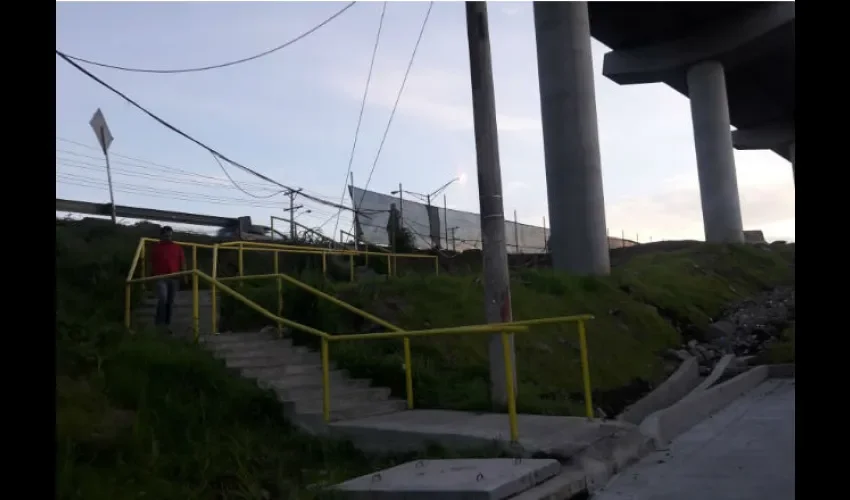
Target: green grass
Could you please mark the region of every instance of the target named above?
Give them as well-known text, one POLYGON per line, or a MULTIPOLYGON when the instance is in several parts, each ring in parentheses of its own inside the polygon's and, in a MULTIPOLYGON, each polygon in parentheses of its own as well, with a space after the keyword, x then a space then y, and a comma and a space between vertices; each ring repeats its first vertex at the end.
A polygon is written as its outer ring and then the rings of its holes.
MULTIPOLYGON (((725 304, 794 278, 784 255, 755 247, 698 245, 691 249, 635 257, 605 278, 580 278, 539 270, 520 272, 511 278, 514 318, 523 319, 590 313, 597 317, 588 326, 591 372, 595 404, 610 413, 631 402, 628 387, 640 380, 655 385, 668 373, 658 351, 681 344, 680 331, 689 336, 698 336, 725 304)), ((408 330, 484 323, 483 288, 478 276, 409 277, 353 284, 329 284, 314 275, 303 279, 344 300, 408 330)), ((418 338, 412 341, 415 403, 417 407, 475 410, 490 410, 487 339, 479 336, 418 338)), ((518 406, 522 412, 549 414, 581 414, 583 406, 578 343, 575 325, 535 327, 533 333, 516 335, 519 387, 518 406)), ((404 398, 402 341, 370 341, 333 344, 331 358, 356 376, 367 377, 404 398)), ((306 292, 288 286, 284 288, 284 316, 334 334, 359 333, 370 327, 364 320, 306 292)), ((269 322, 234 301, 223 301, 229 329, 255 329, 269 322)), ((246 295, 273 311, 276 306, 276 284, 254 282, 241 289, 246 295)), ((315 347, 315 338, 294 332, 295 341, 315 347)))
POLYGON ((795 323, 791 323, 791 325, 782 332, 778 341, 772 345, 759 356, 759 361, 768 364, 794 364, 796 347, 795 340, 795 323))
MULTIPOLYGON (((283 418, 281 407, 271 393, 229 373, 222 363, 191 344, 144 333, 128 336, 121 324, 122 306, 120 289, 138 238, 133 230, 99 226, 57 225, 56 236, 57 299, 56 360, 57 499, 116 500, 147 498, 167 500, 205 499, 313 499, 321 487, 418 457, 453 456, 451 452, 435 447, 422 454, 378 457, 364 455, 344 443, 316 439, 294 431, 283 418)), ((483 456, 494 455, 494 450, 478 450, 483 456)))
MULTIPOLYGON (((143 230, 106 225, 58 223, 56 231, 57 349, 57 498, 89 500, 158 499, 313 499, 316 488, 413 458, 364 456, 346 444, 305 437, 288 426, 273 395, 229 374, 222 364, 194 346, 148 334, 127 335, 121 324, 123 280, 143 230)), ((618 391, 636 379, 658 382, 666 371, 656 352, 681 341, 671 319, 686 331, 697 335, 726 302, 793 279, 788 263, 793 253, 748 248, 699 246, 694 249, 635 257, 607 278, 577 278, 544 271, 529 271, 513 275, 514 318, 520 319, 590 312, 598 317, 588 326, 592 375, 598 406, 616 403, 618 391)), ((423 328, 483 322, 483 290, 478 276, 407 277, 369 283, 326 283, 313 274, 301 277, 404 328, 423 328)), ((415 399, 418 406, 488 410, 487 340, 469 337, 414 340, 415 399)), ((519 407, 526 412, 579 414, 581 410, 580 375, 575 327, 546 327, 516 337, 520 385, 519 407)), ((403 393, 401 341, 334 344, 331 359, 359 375, 403 393)), ((329 303, 287 287, 284 300, 286 316, 334 333, 359 332, 369 325, 329 303)), ((221 307, 232 328, 257 328, 268 323, 226 299, 221 307)), ((243 292, 271 309, 277 304, 274 283, 246 283, 243 292)), ((255 260, 251 272, 270 273, 270 261, 255 260)), ((435 448, 420 456, 451 456, 449 451, 435 448)), ((295 334, 296 341, 308 343, 311 339, 295 334)))

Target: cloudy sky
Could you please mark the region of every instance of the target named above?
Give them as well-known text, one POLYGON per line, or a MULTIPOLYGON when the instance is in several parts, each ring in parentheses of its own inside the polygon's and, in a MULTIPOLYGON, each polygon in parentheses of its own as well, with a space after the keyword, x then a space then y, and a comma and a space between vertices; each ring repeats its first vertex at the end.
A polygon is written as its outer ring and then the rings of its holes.
MULTIPOLYGON (((88 69, 168 121, 230 157, 285 184, 339 203, 382 6, 382 2, 360 2, 322 29, 280 52, 251 62, 219 70, 175 75, 130 73, 100 68, 88 69)), ((155 122, 56 57, 57 197, 108 202, 105 171, 89 121, 95 109, 103 109, 114 135, 113 180, 118 204, 230 216, 249 215, 262 225, 289 204, 280 195, 263 199, 247 196, 227 181, 211 155, 155 122)), ((316 25, 346 4, 337 2, 179 3, 61 3, 57 3, 56 48, 69 54, 116 65, 169 69, 208 65, 249 56, 276 46, 316 25)), ((607 221, 611 234, 646 240, 703 238, 692 130, 687 99, 661 84, 621 87, 600 76, 605 46, 594 41, 593 47, 607 221)), ((463 179, 446 190, 449 208, 478 211, 474 141, 464 11, 462 2, 436 2, 369 188, 388 193, 401 183, 410 191, 429 192, 455 177, 463 179)), ((547 208, 532 11, 530 3, 491 2, 489 12, 506 214, 517 210, 519 221, 540 226, 547 208)), ((373 163, 428 3, 389 3, 352 170, 356 185, 363 186, 373 163)), ((795 190, 789 163, 769 152, 735 152, 745 229, 763 229, 768 239, 795 239, 795 190)), ((297 220, 309 226, 321 225, 336 212, 332 208, 300 200, 311 213, 301 213, 297 220)), ((233 168, 228 169, 240 186, 254 195, 269 196, 277 190, 233 168)), ((351 223, 344 216, 340 228, 351 223)))

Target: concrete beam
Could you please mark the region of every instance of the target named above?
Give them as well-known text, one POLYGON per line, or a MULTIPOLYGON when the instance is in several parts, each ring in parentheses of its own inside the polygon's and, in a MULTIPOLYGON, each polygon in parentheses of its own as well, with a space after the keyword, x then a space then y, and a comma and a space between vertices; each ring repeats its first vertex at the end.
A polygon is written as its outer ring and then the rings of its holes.
POLYGON ((795 129, 794 124, 780 124, 756 128, 736 130, 732 132, 732 138, 735 149, 744 150, 763 150, 776 148, 788 145, 795 140, 795 129))
POLYGON ((783 30, 795 20, 795 4, 791 2, 771 2, 749 14, 719 24, 707 25, 690 36, 653 45, 609 52, 604 56, 603 75, 622 85, 661 82, 704 60, 715 60, 728 69, 754 58, 768 50, 782 37, 783 30))

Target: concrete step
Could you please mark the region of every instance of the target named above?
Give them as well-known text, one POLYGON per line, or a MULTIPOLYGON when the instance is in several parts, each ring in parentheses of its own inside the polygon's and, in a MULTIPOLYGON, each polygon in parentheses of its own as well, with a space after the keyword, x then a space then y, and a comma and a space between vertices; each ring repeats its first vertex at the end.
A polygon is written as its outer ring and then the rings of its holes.
MULTIPOLYGON (((193 298, 191 290, 186 291, 180 291, 174 298, 173 306, 177 307, 182 307, 187 306, 191 307, 193 298)), ((198 296, 200 305, 211 305, 211 293, 207 290, 200 290, 198 296)), ((141 299, 141 304, 147 306, 156 306, 157 302, 156 296, 152 294, 147 294, 141 299)))
POLYGON ((234 345, 239 343, 250 342, 278 340, 277 332, 248 332, 224 333, 217 335, 206 335, 201 338, 201 342, 208 345, 212 345, 227 344, 234 345))
MULTIPOLYGON (((179 301, 175 299, 174 303, 170 305, 175 309, 192 309, 192 297, 188 299, 179 301)), ((142 299, 138 305, 139 308, 148 309, 156 307, 157 301, 154 297, 150 299, 142 299)), ((198 297, 198 307, 209 309, 212 305, 212 299, 208 298, 198 297)))
POLYGON ((275 357, 289 359, 307 359, 313 357, 319 361, 319 355, 306 349, 289 347, 285 345, 276 345, 271 347, 261 349, 257 348, 241 349, 212 349, 213 356, 222 359, 226 358, 231 360, 255 358, 275 357))
MULTIPOLYGON (((314 398, 315 397, 323 398, 323 387, 320 378, 314 382, 297 385, 288 385, 272 386, 271 388, 282 400, 289 401, 314 398)), ((352 391, 370 388, 372 382, 368 379, 349 379, 345 377, 330 380, 331 394, 331 398, 338 398, 344 395, 349 391, 352 391)))
MULTIPOLYGON (((339 406, 343 408, 369 403, 380 403, 388 400, 390 395, 390 390, 387 388, 376 388, 348 389, 343 393, 335 392, 332 385, 331 392, 331 410, 333 414, 334 406, 339 406)), ((307 398, 295 400, 280 400, 286 410, 298 414, 321 413, 323 410, 323 398, 320 390, 318 393, 307 398)))
POLYGON ((321 359, 319 354, 311 352, 305 352, 280 350, 279 352, 273 351, 266 352, 262 355, 252 356, 230 355, 220 355, 220 353, 215 353, 217 358, 224 359, 228 366, 244 368, 251 367, 257 368, 270 367, 298 364, 321 364, 321 359))
MULTIPOLYGON (((407 406, 405 401, 391 399, 382 401, 331 401, 331 420, 336 421, 356 419, 399 412, 405 410, 407 406)), ((322 419, 322 410, 320 405, 317 411, 311 411, 294 413, 297 416, 303 416, 318 419, 322 419)))
MULTIPOLYGON (((246 368, 242 368, 240 371, 243 376, 256 379, 280 379, 295 375, 314 374, 321 375, 321 364, 305 364, 303 365, 290 365, 274 367, 246 368)), ((335 367, 332 362, 330 368, 332 371, 335 367)))
MULTIPOLYGON (((258 384, 262 389, 281 390, 293 390, 301 388, 322 388, 322 377, 320 371, 316 373, 309 373, 277 377, 269 377, 257 379, 258 384)), ((350 379, 349 374, 344 370, 330 370, 329 375, 331 386, 341 384, 351 380, 361 380, 359 379, 350 379)))
POLYGON ((305 354, 313 351, 303 346, 293 346, 291 339, 281 339, 279 340, 264 340, 215 344, 207 344, 208 349, 216 353, 229 357, 233 356, 240 357, 245 357, 251 353, 267 353, 287 351, 298 354, 305 354))
MULTIPOLYGON (((332 401, 357 400, 384 400, 389 399, 390 392, 389 388, 371 387, 368 379, 352 379, 354 380, 331 381, 330 386, 332 401)), ((320 405, 323 398, 323 390, 322 385, 285 389, 274 388, 274 392, 278 395, 278 399, 283 403, 317 401, 320 405)))
POLYGON ((321 361, 318 355, 314 353, 300 354, 292 353, 281 355, 272 355, 260 357, 236 357, 226 356, 223 358, 227 367, 244 369, 285 368, 296 366, 321 366, 321 361))

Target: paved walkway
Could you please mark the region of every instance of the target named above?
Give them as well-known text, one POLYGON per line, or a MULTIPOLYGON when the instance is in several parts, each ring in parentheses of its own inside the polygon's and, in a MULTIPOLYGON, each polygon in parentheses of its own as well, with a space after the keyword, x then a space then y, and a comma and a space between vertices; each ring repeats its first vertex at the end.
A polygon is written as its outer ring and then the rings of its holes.
POLYGON ((726 408, 677 438, 668 450, 655 452, 613 479, 607 487, 593 496, 594 500, 790 500, 795 498, 795 385, 794 379, 770 379, 726 408))

